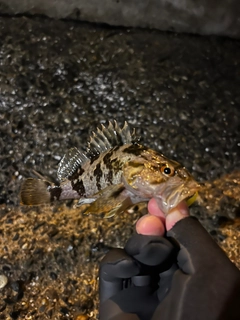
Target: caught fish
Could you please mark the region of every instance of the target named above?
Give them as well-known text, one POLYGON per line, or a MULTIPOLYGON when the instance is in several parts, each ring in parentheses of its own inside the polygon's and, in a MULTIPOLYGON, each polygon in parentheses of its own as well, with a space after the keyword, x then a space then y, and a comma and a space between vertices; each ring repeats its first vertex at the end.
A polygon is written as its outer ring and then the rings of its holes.
POLYGON ((139 144, 135 134, 135 130, 131 131, 126 121, 121 129, 115 120, 106 127, 103 125, 95 131, 89 139, 87 151, 83 152, 76 148, 70 149, 64 156, 59 164, 57 174, 59 185, 53 185, 47 181, 39 179, 34 179, 30 178, 24 181, 21 191, 21 203, 25 205, 35 205, 52 202, 54 200, 79 199, 78 205, 89 204, 84 214, 90 214, 99 215, 108 218, 127 209, 131 205, 148 200, 153 197, 157 200, 159 206, 163 211, 166 214, 183 200, 194 201, 200 186, 194 179, 187 169, 177 162, 169 159, 163 155, 149 148, 139 144))

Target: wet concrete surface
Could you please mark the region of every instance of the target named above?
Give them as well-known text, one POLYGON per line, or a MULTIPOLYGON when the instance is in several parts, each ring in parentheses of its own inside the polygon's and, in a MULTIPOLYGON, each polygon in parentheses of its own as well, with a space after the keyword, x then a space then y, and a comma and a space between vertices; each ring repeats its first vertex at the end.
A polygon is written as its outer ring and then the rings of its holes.
POLYGON ((97 125, 115 119, 122 125, 126 119, 142 138, 143 143, 184 164, 204 186, 201 193, 202 203, 193 205, 191 213, 198 218, 235 264, 240 268, 239 250, 240 212, 239 202, 240 194, 240 144, 239 131, 240 107, 239 74, 240 68, 239 41, 223 38, 192 36, 137 29, 111 28, 68 21, 57 21, 41 18, 2 18, 0 20, 1 39, 0 62, 0 152, 0 276, 5 275, 9 282, 0 289, 0 319, 96 319, 98 314, 97 273, 99 261, 111 246, 122 247, 133 231, 135 222, 143 210, 128 212, 109 220, 101 220, 82 216, 71 201, 54 205, 28 208, 19 206, 19 189, 23 179, 34 175, 34 170, 55 182, 57 165, 67 149, 74 146, 84 147, 90 131, 95 129, 97 125))
POLYGON ((104 23, 115 26, 154 28, 161 30, 168 31, 194 33, 205 35, 222 35, 236 38, 240 38, 240 5, 238 0, 210 0, 206 1, 200 0, 183 0, 168 1, 164 0, 142 0, 138 1, 134 0, 101 0, 101 2, 94 0, 59 0, 55 1, 43 0, 0 0, 0 13, 12 15, 20 14, 37 15, 44 15, 48 17, 60 19, 73 19, 91 22, 104 23))

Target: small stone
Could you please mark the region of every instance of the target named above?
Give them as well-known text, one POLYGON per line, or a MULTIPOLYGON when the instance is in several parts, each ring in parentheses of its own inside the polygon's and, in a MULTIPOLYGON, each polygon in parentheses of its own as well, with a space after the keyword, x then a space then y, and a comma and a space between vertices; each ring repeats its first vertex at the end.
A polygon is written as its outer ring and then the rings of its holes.
POLYGON ((84 314, 80 315, 77 315, 75 319, 76 320, 87 320, 90 318, 86 315, 82 315, 84 314))
POLYGON ((11 283, 11 287, 15 292, 19 292, 20 288, 19 282, 17 281, 15 281, 11 283))
POLYGON ((25 243, 22 245, 22 249, 25 250, 28 248, 28 243, 25 243))
POLYGON ((8 278, 4 275, 0 275, 0 289, 4 288, 8 282, 8 278))
POLYGON ((17 232, 12 239, 14 241, 18 240, 19 238, 19 234, 17 232))
POLYGON ((56 280, 58 276, 57 275, 56 273, 52 272, 50 272, 50 276, 52 280, 56 280))
POLYGON ((61 313, 65 315, 69 315, 69 311, 68 308, 64 307, 61 307, 60 310, 61 313))

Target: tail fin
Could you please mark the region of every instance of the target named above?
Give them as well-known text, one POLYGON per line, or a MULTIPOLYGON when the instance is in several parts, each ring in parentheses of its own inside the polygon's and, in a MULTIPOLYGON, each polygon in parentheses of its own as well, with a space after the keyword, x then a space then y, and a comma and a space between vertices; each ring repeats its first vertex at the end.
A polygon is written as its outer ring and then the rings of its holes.
POLYGON ((51 184, 48 182, 44 180, 29 178, 24 181, 21 188, 20 194, 21 204, 26 205, 36 205, 50 203, 51 197, 50 190, 51 184))

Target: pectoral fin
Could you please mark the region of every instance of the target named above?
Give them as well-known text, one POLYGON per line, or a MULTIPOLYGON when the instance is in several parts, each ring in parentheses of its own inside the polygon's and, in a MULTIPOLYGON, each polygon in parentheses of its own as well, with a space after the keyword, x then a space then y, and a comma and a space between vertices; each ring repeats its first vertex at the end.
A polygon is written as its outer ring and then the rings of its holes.
POLYGON ((116 214, 121 212, 128 208, 132 203, 131 199, 128 193, 125 192, 125 188, 122 183, 117 185, 112 185, 106 188, 99 193, 99 197, 93 202, 91 204, 86 210, 83 214, 90 215, 88 214, 94 215, 98 215, 99 217, 108 218, 112 217, 116 214))
POLYGON ((78 207, 85 204, 89 204, 95 201, 97 199, 95 198, 83 198, 79 199, 79 200, 76 206, 77 207, 78 207))

